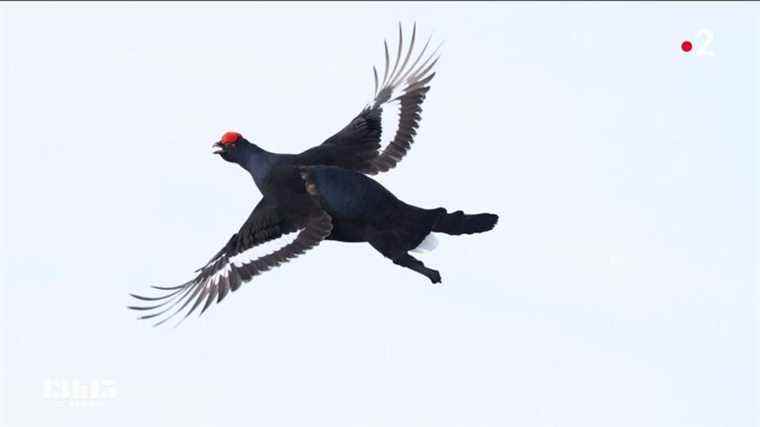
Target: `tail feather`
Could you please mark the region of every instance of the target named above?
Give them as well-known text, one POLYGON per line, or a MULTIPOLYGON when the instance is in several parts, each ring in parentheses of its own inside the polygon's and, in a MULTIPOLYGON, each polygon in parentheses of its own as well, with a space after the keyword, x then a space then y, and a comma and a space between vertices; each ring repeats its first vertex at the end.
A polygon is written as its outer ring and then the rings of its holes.
POLYGON ((465 214, 461 211, 444 214, 438 221, 432 230, 436 232, 441 232, 452 235, 480 233, 488 231, 494 228, 498 220, 498 216, 494 214, 484 213, 471 215, 465 214))

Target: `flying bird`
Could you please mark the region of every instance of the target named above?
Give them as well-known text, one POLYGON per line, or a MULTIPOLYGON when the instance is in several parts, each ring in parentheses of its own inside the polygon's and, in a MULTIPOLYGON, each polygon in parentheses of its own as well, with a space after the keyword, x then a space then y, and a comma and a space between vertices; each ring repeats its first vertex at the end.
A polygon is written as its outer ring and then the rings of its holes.
POLYGON ((410 148, 420 121, 421 105, 435 74, 432 70, 438 60, 437 49, 425 57, 430 37, 418 54, 413 55, 417 26, 413 27, 410 45, 403 54, 403 33, 399 24, 398 45, 392 67, 387 42, 385 42, 385 65, 381 81, 374 66, 375 97, 347 126, 317 146, 298 154, 279 154, 268 152, 235 132, 227 132, 213 145, 214 153, 229 162, 237 164, 249 173, 263 196, 237 233, 200 269, 192 280, 177 286, 153 286, 160 294, 155 296, 131 295, 145 304, 128 307, 143 312, 139 319, 152 319, 159 325, 184 312, 183 320, 199 308, 201 315, 214 301, 220 302, 230 293, 255 276, 303 254, 326 240, 349 242, 366 242, 396 264, 422 274, 435 284, 441 281, 440 273, 426 266, 408 253, 423 244, 434 231, 454 235, 485 232, 492 229, 498 220, 498 215, 488 213, 468 215, 460 211, 449 213, 445 208, 425 209, 405 203, 369 176, 394 168, 410 148), (383 107, 391 104, 400 106, 398 125, 389 143, 382 148, 381 137, 385 129, 381 117, 383 107), (277 249, 253 258, 251 253, 271 242, 292 239, 277 249))

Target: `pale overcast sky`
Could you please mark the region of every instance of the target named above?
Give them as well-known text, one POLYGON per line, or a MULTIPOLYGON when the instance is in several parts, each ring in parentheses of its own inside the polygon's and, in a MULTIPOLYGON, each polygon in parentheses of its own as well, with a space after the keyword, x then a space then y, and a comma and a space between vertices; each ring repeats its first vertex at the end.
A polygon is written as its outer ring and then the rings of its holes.
POLYGON ((2 5, 3 112, 3 246, 4 422, 11 426, 663 426, 751 426, 756 424, 756 221, 758 9, 754 4, 454 4, 66 4, 2 5), (366 246, 328 242, 297 260, 265 274, 180 328, 152 328, 126 309, 128 295, 152 284, 181 284, 236 231, 260 196, 246 172, 210 154, 210 145, 226 130, 237 130, 270 151, 297 152, 319 143, 346 124, 370 98, 373 65, 382 64, 382 38, 394 39, 398 21, 445 42, 414 149, 398 168, 379 179, 402 199, 420 206, 495 212, 502 218, 492 233, 458 238, 442 237, 438 249, 420 257, 443 275, 442 287, 393 264, 366 246), (103 387, 97 400, 66 399, 61 389, 76 382, 103 387), (699 56, 703 28, 714 35, 709 55, 699 56), (696 48, 686 55, 679 47, 688 38, 696 48))

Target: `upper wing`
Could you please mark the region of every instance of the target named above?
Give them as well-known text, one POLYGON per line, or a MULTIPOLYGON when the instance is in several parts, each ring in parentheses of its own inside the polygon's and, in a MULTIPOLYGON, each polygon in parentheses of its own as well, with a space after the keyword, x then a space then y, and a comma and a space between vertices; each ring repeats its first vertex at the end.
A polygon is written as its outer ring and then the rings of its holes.
POLYGON ((375 87, 373 102, 362 110, 347 126, 321 144, 301 154, 306 163, 338 166, 372 175, 392 169, 406 154, 410 148, 421 118, 422 104, 429 89, 429 84, 435 74, 432 70, 438 59, 436 49, 423 61, 430 42, 430 37, 415 59, 411 62, 416 36, 416 23, 413 30, 409 47, 402 61, 403 33, 399 23, 399 41, 394 63, 391 69, 387 40, 385 44, 385 64, 382 81, 379 80, 377 70, 373 67, 375 87), (394 133, 393 126, 382 121, 383 107, 396 102, 399 109, 398 116, 398 124, 394 133), (381 137, 384 132, 392 136, 390 142, 383 148, 381 144, 381 137))
POLYGON ((188 317, 205 300, 201 314, 206 310, 215 299, 219 302, 231 291, 237 290, 242 283, 261 273, 288 261, 316 246, 329 235, 332 229, 332 222, 330 216, 316 205, 304 218, 287 218, 268 199, 263 199, 256 207, 240 230, 228 242, 199 272, 195 278, 181 285, 172 287, 153 286, 153 288, 164 291, 163 295, 149 297, 131 294, 135 298, 150 303, 146 306, 132 306, 128 308, 148 312, 139 319, 157 318, 164 315, 154 326, 164 323, 182 311, 192 302, 192 305, 183 318, 188 317), (266 242, 272 241, 299 230, 295 239, 281 248, 252 260, 237 262, 232 258, 266 242))

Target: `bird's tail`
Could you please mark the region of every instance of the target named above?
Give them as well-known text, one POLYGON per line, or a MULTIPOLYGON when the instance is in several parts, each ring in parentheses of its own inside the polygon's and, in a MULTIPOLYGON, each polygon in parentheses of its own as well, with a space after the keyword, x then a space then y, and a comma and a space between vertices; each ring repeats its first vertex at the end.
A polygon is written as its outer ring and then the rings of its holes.
POLYGON ((457 211, 452 213, 444 213, 433 227, 433 232, 440 232, 452 235, 480 233, 488 231, 494 228, 498 220, 498 216, 490 213, 484 213, 471 215, 465 214, 461 211, 457 211))

